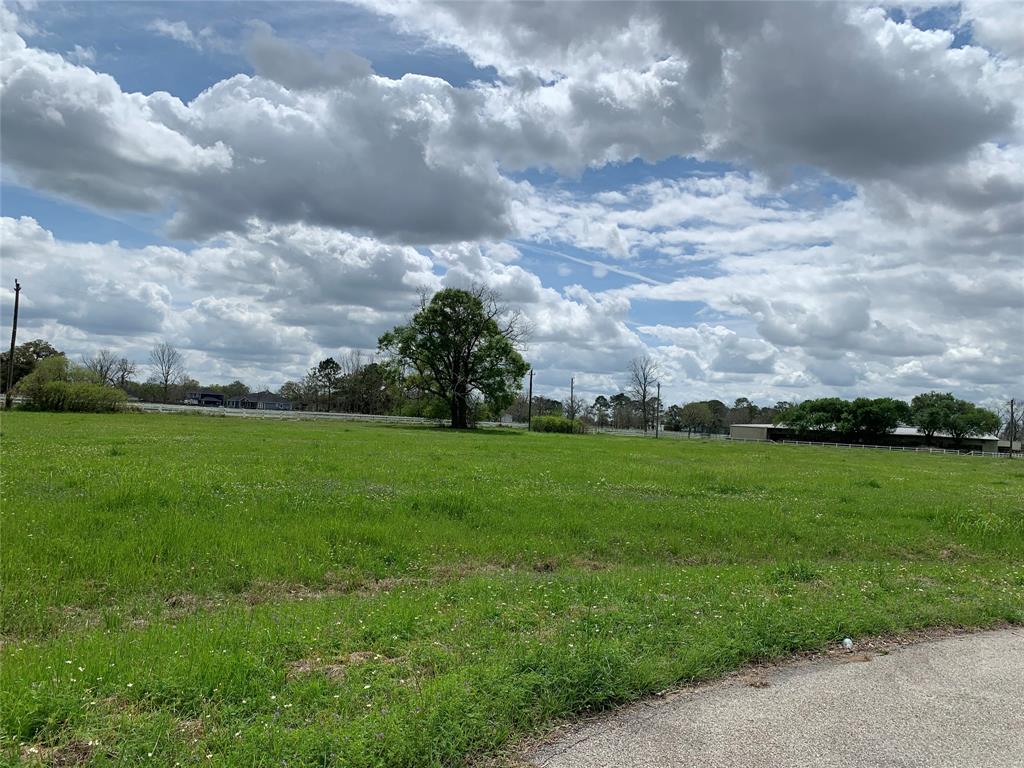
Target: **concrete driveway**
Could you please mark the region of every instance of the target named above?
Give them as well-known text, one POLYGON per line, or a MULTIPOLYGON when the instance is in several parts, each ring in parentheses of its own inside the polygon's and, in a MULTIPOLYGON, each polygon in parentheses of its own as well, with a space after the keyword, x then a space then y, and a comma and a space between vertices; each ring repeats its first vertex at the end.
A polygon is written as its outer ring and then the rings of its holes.
POLYGON ((526 756, 528 763, 545 768, 732 768, 743 766, 818 768, 997 768, 1024 767, 1024 627, 926 641, 882 654, 860 651, 751 671, 720 682, 647 701, 567 729, 526 756))

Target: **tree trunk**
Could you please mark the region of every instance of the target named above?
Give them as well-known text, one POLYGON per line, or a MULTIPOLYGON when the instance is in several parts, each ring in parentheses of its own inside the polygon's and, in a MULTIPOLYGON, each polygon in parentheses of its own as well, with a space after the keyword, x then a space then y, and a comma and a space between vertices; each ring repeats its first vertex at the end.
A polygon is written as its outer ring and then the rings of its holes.
POLYGON ((451 427, 457 429, 468 429, 468 412, 466 396, 460 393, 456 393, 453 397, 451 403, 451 427))

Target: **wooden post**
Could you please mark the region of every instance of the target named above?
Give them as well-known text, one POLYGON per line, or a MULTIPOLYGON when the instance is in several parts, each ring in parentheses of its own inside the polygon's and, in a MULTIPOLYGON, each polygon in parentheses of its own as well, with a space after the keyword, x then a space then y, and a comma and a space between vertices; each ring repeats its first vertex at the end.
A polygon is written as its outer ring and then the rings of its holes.
POLYGON ((1013 459, 1014 447, 1014 442, 1016 435, 1015 404, 1015 400, 1011 397, 1010 404, 1010 426, 1009 435, 1010 439, 1009 450, 1009 458, 1013 459))
POLYGON ((660 380, 657 384, 656 409, 655 434, 656 440, 659 436, 660 428, 660 413, 661 409, 660 394, 660 380))
POLYGON ((9 357, 8 373, 6 390, 5 395, 5 408, 9 410, 12 406, 12 390, 14 381, 15 353, 16 339, 19 308, 19 302, 21 286, 17 278, 15 281, 15 296, 13 317, 12 332, 9 357))
POLYGON ((534 372, 532 367, 529 372, 528 408, 528 426, 527 424, 528 431, 532 431, 532 392, 534 372))

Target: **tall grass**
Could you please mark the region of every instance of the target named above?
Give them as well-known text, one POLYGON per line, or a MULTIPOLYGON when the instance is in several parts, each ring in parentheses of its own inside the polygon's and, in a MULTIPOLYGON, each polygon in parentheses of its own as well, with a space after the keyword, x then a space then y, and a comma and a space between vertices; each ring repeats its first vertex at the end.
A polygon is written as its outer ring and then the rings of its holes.
POLYGON ((492 752, 559 717, 624 701, 678 681, 711 677, 747 661, 820 646, 841 637, 939 624, 985 625, 1024 618, 1024 465, 980 459, 500 431, 467 433, 421 428, 207 419, 160 415, 81 416, 13 413, 2 421, 2 646, 0 728, 6 752, 78 750, 95 764, 348 765, 453 765, 468 755, 492 752))

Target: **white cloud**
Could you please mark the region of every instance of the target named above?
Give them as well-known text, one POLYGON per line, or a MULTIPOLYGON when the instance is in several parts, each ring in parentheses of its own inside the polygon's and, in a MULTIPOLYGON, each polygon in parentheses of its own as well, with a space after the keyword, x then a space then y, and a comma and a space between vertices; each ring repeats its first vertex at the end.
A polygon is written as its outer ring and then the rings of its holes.
POLYGON ((156 18, 147 25, 146 29, 158 35, 172 39, 197 49, 200 49, 200 39, 191 29, 187 23, 183 21, 175 21, 173 22, 163 18, 156 18))
MULTIPOLYGON (((662 363, 669 397, 785 396, 790 391, 903 394, 935 385, 994 398, 1018 380, 1024 363, 1017 339, 1024 335, 1024 155, 1019 4, 965 3, 961 18, 978 44, 954 49, 952 32, 896 23, 878 8, 840 4, 425 4, 401 1, 380 7, 431 44, 455 46, 501 75, 497 82, 455 87, 438 77, 377 75, 368 61, 347 51, 315 54, 258 22, 249 24, 243 46, 255 73, 220 80, 187 104, 167 93, 131 93, 92 67, 97 52, 77 45, 63 57, 26 44, 32 27, 4 9, 0 79, 5 179, 97 208, 156 212, 171 233, 196 245, 190 250, 60 242, 32 219, 4 219, 4 262, 26 276, 26 326, 76 351, 117 344, 136 351, 169 334, 186 349, 197 374, 251 377, 260 384, 295 375, 320 353, 375 346, 376 334, 404 318, 421 291, 473 283, 491 285, 529 316, 534 332, 528 357, 551 383, 576 377, 584 393, 619 390, 629 357, 648 352, 662 363), (512 181, 511 171, 551 167, 564 176, 640 157, 652 161, 677 156, 732 162, 735 170, 703 176, 662 178, 608 188, 512 181), (534 274, 538 259, 558 260, 551 272, 587 282, 557 290, 534 274)), ((149 30, 202 51, 218 43, 214 30, 156 18, 149 30)))
MULTIPOLYGON (((123 93, 114 79, 26 45, 17 34, 7 32, 2 85, 4 160, 21 182, 96 206, 137 210, 159 210, 173 203, 178 210, 169 227, 176 236, 202 239, 229 230, 243 230, 251 217, 282 223, 303 222, 417 241, 435 242, 507 233, 507 200, 513 188, 487 159, 452 150, 450 121, 471 116, 480 95, 455 89, 440 79, 408 75, 398 81, 347 70, 348 82, 321 89, 317 73, 304 89, 296 86, 301 62, 291 59, 275 69, 267 63, 276 54, 262 52, 263 69, 295 86, 295 90, 266 77, 238 75, 213 85, 188 106, 165 92, 148 95, 123 93)), ((282 43, 274 49, 282 56, 292 49, 282 43)))
POLYGON ((1008 0, 968 0, 961 4, 961 23, 969 26, 975 40, 1001 55, 1013 57, 1024 57, 1024 15, 1019 4, 1008 0))

